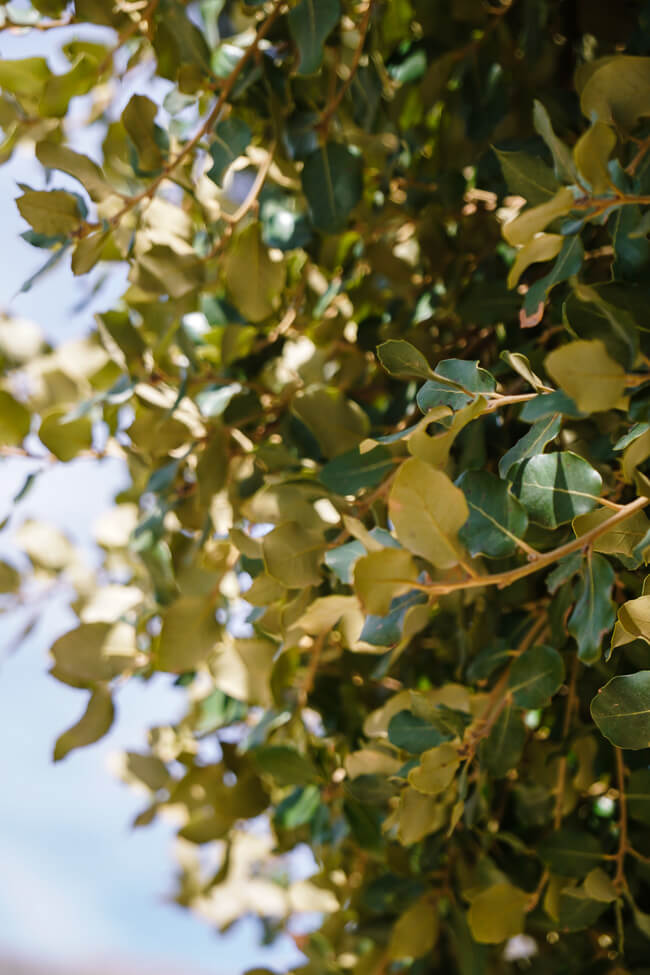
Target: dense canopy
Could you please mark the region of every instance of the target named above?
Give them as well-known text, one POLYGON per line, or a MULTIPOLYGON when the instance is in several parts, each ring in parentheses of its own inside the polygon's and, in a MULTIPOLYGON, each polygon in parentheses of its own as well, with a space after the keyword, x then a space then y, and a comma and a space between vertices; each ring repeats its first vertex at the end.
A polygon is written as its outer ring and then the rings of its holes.
POLYGON ((524 958, 531 973, 647 973, 650 944, 650 526, 650 111, 650 7, 646 2, 602 3, 585 0, 290 0, 36 0, 0 5, 1 31, 60 31, 64 71, 37 55, 0 62, 1 158, 32 145, 43 176, 17 196, 27 241, 43 251, 43 273, 61 260, 78 276, 128 266, 128 285, 119 303, 98 315, 83 341, 53 348, 9 318, 1 324, 0 452, 74 466, 78 458, 122 457, 130 480, 96 530, 103 563, 91 576, 57 526, 20 521, 20 495, 2 531, 16 530, 19 557, 0 566, 5 611, 56 576, 71 586, 78 624, 51 646, 51 674, 79 691, 81 719, 56 740, 56 761, 111 729, 121 686, 163 672, 187 693, 183 720, 150 729, 149 751, 124 755, 123 776, 148 794, 136 826, 170 812, 180 824, 175 899, 222 930, 248 912, 262 917, 269 944, 302 911, 322 916, 312 934, 296 935, 307 975, 505 973, 524 958), (294 879, 290 853, 307 844, 317 869, 308 881, 294 879), (78 151, 79 117, 102 151, 78 151))

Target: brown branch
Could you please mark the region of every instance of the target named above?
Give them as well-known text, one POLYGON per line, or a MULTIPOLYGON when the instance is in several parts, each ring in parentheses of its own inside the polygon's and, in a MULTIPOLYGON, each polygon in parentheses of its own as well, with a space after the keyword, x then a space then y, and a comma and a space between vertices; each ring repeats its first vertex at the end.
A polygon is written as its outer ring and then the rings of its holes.
POLYGON ((326 134, 331 118, 338 108, 345 94, 349 88, 357 72, 368 32, 375 0, 368 0, 365 12, 360 24, 360 38, 351 63, 348 76, 323 112, 316 127, 326 134))
POLYGON ((625 885, 625 877, 624 868, 625 854, 629 851, 628 842, 627 797, 625 790, 625 769, 622 749, 615 746, 614 749, 616 761, 617 785, 619 796, 619 847, 616 856, 616 870, 614 878, 614 884, 620 891, 625 885))
POLYGON ((436 583, 428 584, 408 583, 414 588, 436 595, 445 595, 461 589, 477 588, 494 585, 503 588, 554 563, 565 556, 589 546, 599 537, 638 511, 650 504, 650 498, 638 497, 633 501, 621 507, 608 519, 581 536, 555 549, 541 554, 528 564, 499 573, 495 573, 452 583, 436 583))
MULTIPOLYGON (((560 829, 562 820, 567 768, 568 764, 566 755, 562 755, 559 762, 558 775, 555 792, 556 794, 554 812, 554 830, 560 829)), ((579 659, 576 653, 573 658, 571 674, 562 731, 562 739, 566 740, 569 731, 576 702, 576 685, 579 659)))
POLYGON ((310 652, 309 664, 303 681, 300 687, 298 695, 298 705, 300 709, 306 707, 309 695, 313 688, 321 655, 325 642, 326 634, 324 633, 315 637, 310 652))
POLYGON ((97 70, 97 74, 100 75, 109 67, 115 55, 131 37, 138 33, 142 28, 143 24, 148 21, 158 5, 159 0, 150 0, 138 18, 131 21, 131 23, 119 34, 117 43, 107 54, 100 64, 97 70))
MULTIPOLYGON (((182 147, 173 160, 169 161, 146 189, 128 199, 124 206, 110 218, 109 222, 112 227, 117 226, 123 217, 141 202, 152 197, 162 182, 171 176, 174 171, 192 152, 215 123, 242 72, 250 60, 257 53, 260 44, 281 13, 286 0, 275 0, 273 10, 259 28, 253 42, 245 51, 225 81, 220 93, 212 108, 192 138, 182 147)), ((83 236, 102 226, 102 224, 85 224, 83 230, 83 236)))
POLYGON ((250 190, 246 197, 238 209, 231 215, 222 213, 223 219, 230 224, 235 225, 256 205, 258 199, 273 161, 275 146, 275 141, 268 151, 267 157, 260 166, 250 190))

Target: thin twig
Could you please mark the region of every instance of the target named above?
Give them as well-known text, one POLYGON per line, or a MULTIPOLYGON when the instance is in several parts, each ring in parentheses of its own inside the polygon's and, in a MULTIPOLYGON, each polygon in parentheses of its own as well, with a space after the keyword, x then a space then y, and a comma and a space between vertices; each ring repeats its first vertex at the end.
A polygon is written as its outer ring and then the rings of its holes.
MULTIPOLYGON (((560 828, 563 816, 564 797, 566 782, 566 775, 568 763, 566 755, 562 755, 559 762, 558 775, 555 792, 554 825, 555 831, 560 828)), ((565 742, 569 732, 576 701, 576 684, 579 660, 576 653, 573 658, 571 674, 562 731, 562 738, 565 742)))
POLYGON ((623 752, 621 748, 614 746, 616 762, 617 786, 619 794, 619 846, 616 858, 616 872, 614 878, 614 884, 620 891, 625 885, 625 876, 624 867, 625 855, 629 848, 628 843, 627 798, 625 788, 625 768, 623 758, 623 752))
MULTIPOLYGON (((192 152, 215 123, 228 99, 239 77, 250 60, 257 52, 260 44, 282 11, 286 0, 275 0, 273 10, 259 28, 251 45, 246 49, 225 81, 220 93, 212 108, 192 138, 179 150, 174 159, 167 163, 146 189, 128 199, 124 206, 109 219, 110 226, 117 226, 123 217, 141 202, 152 197, 157 189, 192 152)), ((82 237, 103 225, 90 223, 83 226, 82 237)))
POLYGON ((238 209, 231 215, 222 212, 221 216, 230 224, 237 224, 248 212, 255 205, 260 194, 273 161, 275 146, 274 142, 269 150, 266 158, 259 168, 254 181, 248 194, 238 209))
POLYGON ((373 8, 375 0, 368 0, 367 6, 359 28, 360 38, 351 63, 348 76, 323 112, 317 126, 321 131, 326 132, 331 118, 338 108, 344 96, 351 84, 357 72, 368 32, 373 8))

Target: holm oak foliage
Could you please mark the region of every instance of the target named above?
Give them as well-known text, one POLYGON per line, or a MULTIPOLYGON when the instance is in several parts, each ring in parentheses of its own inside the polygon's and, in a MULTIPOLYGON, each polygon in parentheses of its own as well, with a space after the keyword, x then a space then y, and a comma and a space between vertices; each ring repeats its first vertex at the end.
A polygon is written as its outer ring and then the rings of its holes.
POLYGON ((171 810, 180 822, 177 901, 222 929, 251 911, 263 919, 271 942, 301 910, 321 913, 321 927, 298 938, 305 975, 452 972, 467 975, 507 972, 524 955, 531 973, 647 973, 650 923, 650 523, 650 13, 647 2, 595 3, 584 0, 154 0, 134 2, 34 0, 31 7, 1 4, 0 29, 17 34, 61 30, 62 71, 37 55, 0 62, 1 160, 30 143, 45 174, 40 188, 21 185, 17 203, 30 243, 46 252, 43 270, 68 259, 75 275, 128 264, 128 285, 117 306, 100 313, 84 341, 52 349, 10 319, 1 324, 0 452, 67 463, 121 456, 130 480, 96 530, 103 561, 94 575, 80 569, 74 546, 53 527, 28 521, 17 534, 32 571, 0 565, 5 610, 24 600, 31 574, 70 585, 78 624, 52 645, 52 674, 87 698, 85 715, 56 741, 55 759, 99 739, 112 725, 119 688, 162 672, 186 690, 186 712, 178 722, 150 729, 149 751, 124 755, 123 775, 149 794, 137 826, 171 810), (309 881, 294 882, 286 857, 303 843, 312 849, 318 870, 309 881), (72 109, 102 135, 98 161, 78 150, 72 109), (212 845, 221 866, 207 870, 203 846, 212 845))

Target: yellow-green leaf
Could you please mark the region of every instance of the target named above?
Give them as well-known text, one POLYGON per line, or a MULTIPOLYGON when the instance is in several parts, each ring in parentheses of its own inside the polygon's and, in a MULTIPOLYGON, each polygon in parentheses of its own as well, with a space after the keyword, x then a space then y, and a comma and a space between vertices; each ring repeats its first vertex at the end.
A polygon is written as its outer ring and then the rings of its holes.
POLYGON ((424 897, 411 906, 399 917, 392 930, 388 947, 388 955, 391 960, 397 960, 411 958, 419 958, 431 951, 438 939, 439 927, 439 917, 434 903, 424 897))
POLYGON ((417 579, 417 568, 409 552, 402 549, 385 549, 377 552, 372 552, 356 561, 354 568, 354 586, 364 608, 368 614, 383 616, 388 613, 392 599, 410 590, 417 579))
POLYGON ((451 784, 460 765, 460 761, 457 748, 451 744, 444 743, 438 746, 428 750, 422 754, 419 766, 409 772, 408 779, 411 785, 421 793, 432 796, 441 794, 451 784))
POLYGON ((410 551, 427 559, 438 568, 450 568, 458 563, 460 548, 457 538, 457 533, 469 516, 469 509, 462 491, 453 484, 447 475, 415 457, 404 462, 397 475, 389 498, 389 511, 398 538, 410 551))
POLYGON ((285 283, 286 271, 284 260, 272 260, 266 247, 262 242, 259 224, 251 224, 234 238, 228 249, 224 261, 224 277, 229 296, 235 306, 244 318, 253 323, 261 322, 272 314, 279 302, 279 297, 285 283))
POLYGON ((524 272, 531 264, 550 260, 559 254, 565 239, 560 235, 543 233, 534 237, 517 252, 516 258, 508 274, 507 282, 508 288, 514 288, 524 272))
POLYGON ((98 687, 90 696, 85 713, 78 722, 59 737, 55 744, 53 758, 55 762, 62 760, 72 750, 92 744, 99 740, 110 730, 114 717, 114 709, 111 695, 109 690, 103 687, 98 687))
POLYGON ((267 574, 289 588, 299 588, 318 584, 321 579, 320 564, 326 543, 323 536, 307 529, 296 521, 285 521, 263 538, 263 553, 267 574))
POLYGON ((31 422, 31 415, 28 409, 5 390, 0 390, 0 445, 15 446, 21 444, 25 436, 29 433, 31 422))
POLYGON ((69 236, 80 224, 82 219, 77 198, 71 194, 62 190, 42 191, 27 190, 22 196, 18 198, 16 202, 21 215, 37 233, 50 237, 69 236))
POLYGON ((544 230, 553 220, 570 212, 573 206, 574 198, 573 192, 567 187, 563 187, 547 202, 526 210, 503 227, 503 234, 508 243, 514 246, 526 244, 538 233, 544 230))
POLYGON ((616 135, 610 125, 597 120, 580 138, 576 144, 573 151, 574 161, 581 176, 595 195, 603 194, 612 187, 612 180, 607 167, 608 161, 616 142, 616 135))
POLYGON ((626 374, 622 366, 608 355, 604 343, 597 339, 592 341, 581 340, 562 346, 552 351, 545 359, 545 368, 549 374, 574 401, 581 412, 590 413, 611 409, 618 404, 626 387, 626 374))
POLYGON ((468 922, 472 935, 477 942, 485 944, 498 944, 521 933, 524 927, 525 912, 530 896, 524 891, 506 882, 494 884, 473 898, 467 917, 468 922))
POLYGON ((155 667, 160 670, 175 672, 182 672, 192 670, 210 657, 221 634, 221 626, 217 623, 213 601, 200 596, 186 596, 176 600, 165 613, 159 642, 155 656, 155 667))

